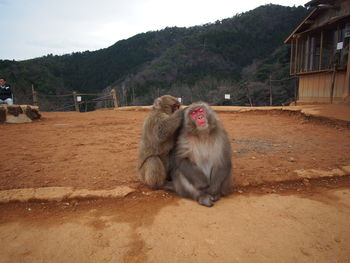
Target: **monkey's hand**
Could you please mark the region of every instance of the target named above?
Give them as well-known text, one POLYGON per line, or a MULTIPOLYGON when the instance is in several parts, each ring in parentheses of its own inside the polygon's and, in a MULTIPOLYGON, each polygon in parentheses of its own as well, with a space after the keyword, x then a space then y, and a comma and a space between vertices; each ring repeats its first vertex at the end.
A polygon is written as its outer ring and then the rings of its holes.
POLYGON ((176 111, 171 115, 163 114, 159 125, 158 126, 158 136, 161 141, 165 141, 166 140, 175 133, 182 123, 183 118, 184 116, 183 111, 184 110, 180 109, 176 111))

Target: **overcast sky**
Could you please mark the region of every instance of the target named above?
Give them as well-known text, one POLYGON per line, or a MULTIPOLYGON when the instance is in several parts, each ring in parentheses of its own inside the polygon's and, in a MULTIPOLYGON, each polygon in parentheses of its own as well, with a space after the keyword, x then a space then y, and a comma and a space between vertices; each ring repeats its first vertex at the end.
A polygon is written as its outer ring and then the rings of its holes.
POLYGON ((238 13, 248 11, 262 5, 270 3, 288 6, 303 5, 309 0, 243 0, 239 1, 229 0, 176 0, 171 1, 161 0, 0 0, 0 59, 22 60, 50 54, 59 55, 75 52, 88 50, 92 51, 110 46, 119 40, 128 38, 142 32, 152 31, 174 26, 185 27, 204 24, 231 17, 238 13))

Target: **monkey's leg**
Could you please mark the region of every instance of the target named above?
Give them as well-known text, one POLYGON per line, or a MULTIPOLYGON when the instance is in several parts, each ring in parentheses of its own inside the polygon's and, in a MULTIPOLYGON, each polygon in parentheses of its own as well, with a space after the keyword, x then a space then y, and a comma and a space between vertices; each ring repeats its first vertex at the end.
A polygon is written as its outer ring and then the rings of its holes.
POLYGON ((221 195, 224 196, 231 194, 233 191, 232 187, 233 185, 232 175, 230 173, 230 175, 226 177, 224 181, 222 182, 221 187, 221 195))
POLYGON ((152 188, 158 188, 164 185, 166 177, 166 172, 164 166, 162 162, 158 156, 150 156, 145 162, 140 170, 141 178, 142 182, 146 184, 152 188))
POLYGON ((206 191, 206 192, 212 196, 213 200, 214 201, 215 201, 219 200, 221 196, 229 195, 232 191, 232 180, 231 169, 231 165, 229 162, 227 165, 218 167, 214 167, 212 171, 210 185, 206 191))
POLYGON ((196 201, 200 204, 209 207, 213 206, 213 204, 212 197, 208 194, 201 191, 194 187, 194 186, 182 173, 178 172, 176 176, 174 176, 173 181, 173 185, 175 189, 175 190, 180 196, 192 199, 196 201))

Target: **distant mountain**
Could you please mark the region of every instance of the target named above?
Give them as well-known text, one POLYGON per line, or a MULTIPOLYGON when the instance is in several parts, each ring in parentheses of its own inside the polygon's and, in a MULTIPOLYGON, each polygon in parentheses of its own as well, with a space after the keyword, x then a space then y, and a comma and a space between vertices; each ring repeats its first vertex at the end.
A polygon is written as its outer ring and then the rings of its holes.
MULTIPOLYGON (((268 79, 285 79, 289 77, 289 49, 283 45, 283 41, 306 15, 308 11, 302 7, 286 7, 275 5, 265 5, 245 13, 213 23, 187 28, 166 28, 162 30, 139 34, 126 40, 119 41, 110 47, 92 52, 81 52, 60 56, 49 55, 31 60, 19 61, 0 60, 0 74, 5 75, 15 91, 17 103, 31 103, 31 84, 41 94, 55 95, 64 94, 74 91, 87 93, 101 93, 116 88, 119 99, 123 105, 140 105, 151 104, 155 97, 168 93, 183 98, 185 104, 197 100, 203 100, 213 104, 228 105, 244 105, 248 103, 248 91, 255 106, 269 104, 268 79), (232 98, 229 102, 224 100, 224 93, 230 93, 232 98)), ((290 100, 293 95, 294 84, 289 80, 273 83, 274 104, 280 104, 290 100)), ((49 97, 42 97, 40 101, 42 110, 52 110, 57 108, 58 103, 53 103, 49 97)))

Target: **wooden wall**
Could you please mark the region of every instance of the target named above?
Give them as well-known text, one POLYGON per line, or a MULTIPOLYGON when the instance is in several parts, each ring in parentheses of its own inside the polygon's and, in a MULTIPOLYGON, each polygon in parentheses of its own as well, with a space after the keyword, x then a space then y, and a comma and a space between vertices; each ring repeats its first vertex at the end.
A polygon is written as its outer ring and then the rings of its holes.
MULTIPOLYGON (((313 102, 320 103, 330 103, 330 96, 332 80, 332 73, 317 73, 319 74, 302 75, 299 79, 299 98, 298 102, 305 102, 309 103, 313 102)), ((333 100, 335 102, 342 102, 348 94, 347 86, 345 84, 346 72, 337 72, 335 80, 333 100)))

